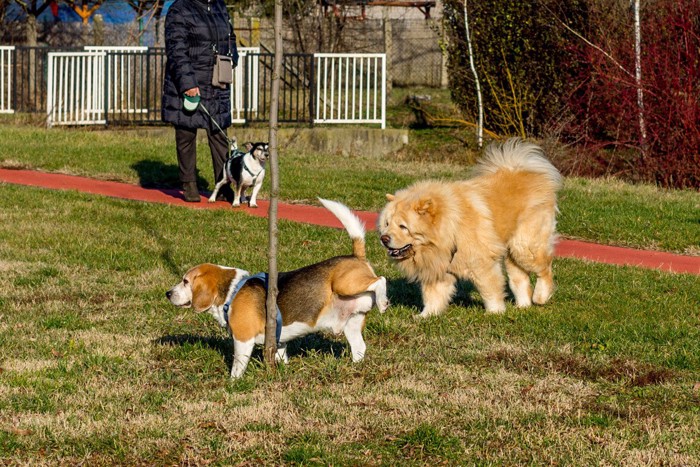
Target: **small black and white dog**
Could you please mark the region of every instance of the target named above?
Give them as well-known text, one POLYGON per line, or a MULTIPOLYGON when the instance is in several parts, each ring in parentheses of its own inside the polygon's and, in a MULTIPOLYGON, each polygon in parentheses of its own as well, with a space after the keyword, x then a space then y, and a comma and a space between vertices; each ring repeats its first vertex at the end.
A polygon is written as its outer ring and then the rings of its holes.
POLYGON ((217 183, 208 201, 215 202, 219 191, 225 184, 235 183, 236 187, 233 200, 232 206, 236 207, 246 200, 245 193, 246 189, 252 186, 253 188, 251 196, 248 200, 249 207, 254 208, 258 207, 256 202, 258 193, 262 185, 265 174, 265 164, 269 156, 269 144, 264 142, 246 143, 246 152, 238 150, 235 137, 232 142, 232 154, 225 163, 224 168, 224 172, 222 180, 217 183))

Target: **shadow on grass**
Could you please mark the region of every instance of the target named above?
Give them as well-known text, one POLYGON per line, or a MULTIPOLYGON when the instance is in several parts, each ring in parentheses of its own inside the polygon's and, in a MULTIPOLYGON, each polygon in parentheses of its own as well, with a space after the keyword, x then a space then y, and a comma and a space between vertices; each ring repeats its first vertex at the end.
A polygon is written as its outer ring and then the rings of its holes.
MULTIPOLYGON (((398 305, 410 308, 415 308, 419 313, 422 309, 423 303, 419 284, 412 283, 405 279, 393 279, 387 281, 387 294, 392 305, 398 305)), ((480 304, 480 301, 473 298, 473 295, 476 290, 471 282, 463 281, 458 281, 457 285, 457 289, 450 303, 457 306, 465 307, 469 307, 480 304)))
MULTIPOLYGON (((302 357, 315 354, 330 355, 336 358, 341 358, 346 348, 350 349, 345 342, 329 339, 317 333, 295 339, 287 344, 287 353, 289 358, 302 357)), ((156 339, 154 343, 167 346, 175 346, 196 345, 214 350, 221 354, 229 371, 233 364, 233 342, 232 338, 199 336, 190 334, 180 334, 178 335, 167 335, 156 339)), ((256 346, 251 357, 251 361, 256 360, 260 363, 264 361, 262 346, 256 346)))
POLYGON ((158 227, 157 223, 152 222, 148 214, 149 208, 145 203, 135 204, 135 209, 141 214, 134 217, 134 221, 149 237, 153 239, 161 250, 160 257, 173 275, 179 277, 182 273, 178 264, 175 260, 172 246, 172 242, 163 235, 158 227))
MULTIPOLYGON (((181 185, 179 178, 179 169, 177 164, 166 164, 161 161, 146 159, 132 164, 131 168, 136 171, 139 177, 139 185, 146 188, 155 188, 160 189, 175 188, 179 189, 181 185)), ((197 170, 197 185, 201 191, 210 191, 209 182, 199 174, 199 170, 197 170)))

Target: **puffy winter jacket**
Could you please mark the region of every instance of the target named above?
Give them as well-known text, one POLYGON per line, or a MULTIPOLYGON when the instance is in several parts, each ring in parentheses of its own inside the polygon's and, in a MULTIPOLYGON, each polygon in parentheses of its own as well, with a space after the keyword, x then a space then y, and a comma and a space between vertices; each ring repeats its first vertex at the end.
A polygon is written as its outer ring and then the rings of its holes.
POLYGON ((224 89, 212 86, 212 79, 215 54, 230 55, 236 65, 238 60, 235 35, 223 0, 176 0, 171 6, 167 14, 165 24, 165 40, 167 60, 162 101, 162 118, 164 122, 188 128, 207 128, 216 129, 209 116, 200 108, 191 113, 183 108, 183 95, 186 90, 196 87, 200 88, 201 102, 222 129, 231 125, 230 90, 228 86, 224 89))

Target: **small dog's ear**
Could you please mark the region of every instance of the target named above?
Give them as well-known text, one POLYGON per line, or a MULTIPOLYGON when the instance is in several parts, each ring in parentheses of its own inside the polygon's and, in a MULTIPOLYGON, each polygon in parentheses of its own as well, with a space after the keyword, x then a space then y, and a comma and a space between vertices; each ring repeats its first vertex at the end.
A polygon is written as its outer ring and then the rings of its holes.
POLYGON ((395 197, 393 194, 386 194, 386 198, 388 202, 394 201, 395 197))
POLYGON ((246 152, 250 152, 252 150, 253 146, 253 144, 249 142, 245 143, 246 152))

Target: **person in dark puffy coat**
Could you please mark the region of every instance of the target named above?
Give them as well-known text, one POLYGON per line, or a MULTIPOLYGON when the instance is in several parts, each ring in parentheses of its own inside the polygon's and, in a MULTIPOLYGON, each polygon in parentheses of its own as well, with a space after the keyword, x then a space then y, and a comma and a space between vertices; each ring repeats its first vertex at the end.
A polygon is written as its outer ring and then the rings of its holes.
POLYGON ((235 34, 223 0, 176 0, 169 9, 165 21, 166 72, 162 100, 162 120, 175 126, 176 145, 180 179, 183 184, 185 201, 200 202, 200 196, 196 181, 196 141, 197 129, 202 128, 206 130, 213 163, 215 183, 222 178, 224 165, 229 151, 226 130, 231 124, 230 84, 223 88, 211 85, 216 54, 232 56, 234 67, 238 60, 235 34), (201 97, 200 105, 193 111, 185 110, 183 102, 185 95, 201 97), (210 115, 204 112, 203 105, 210 115))

